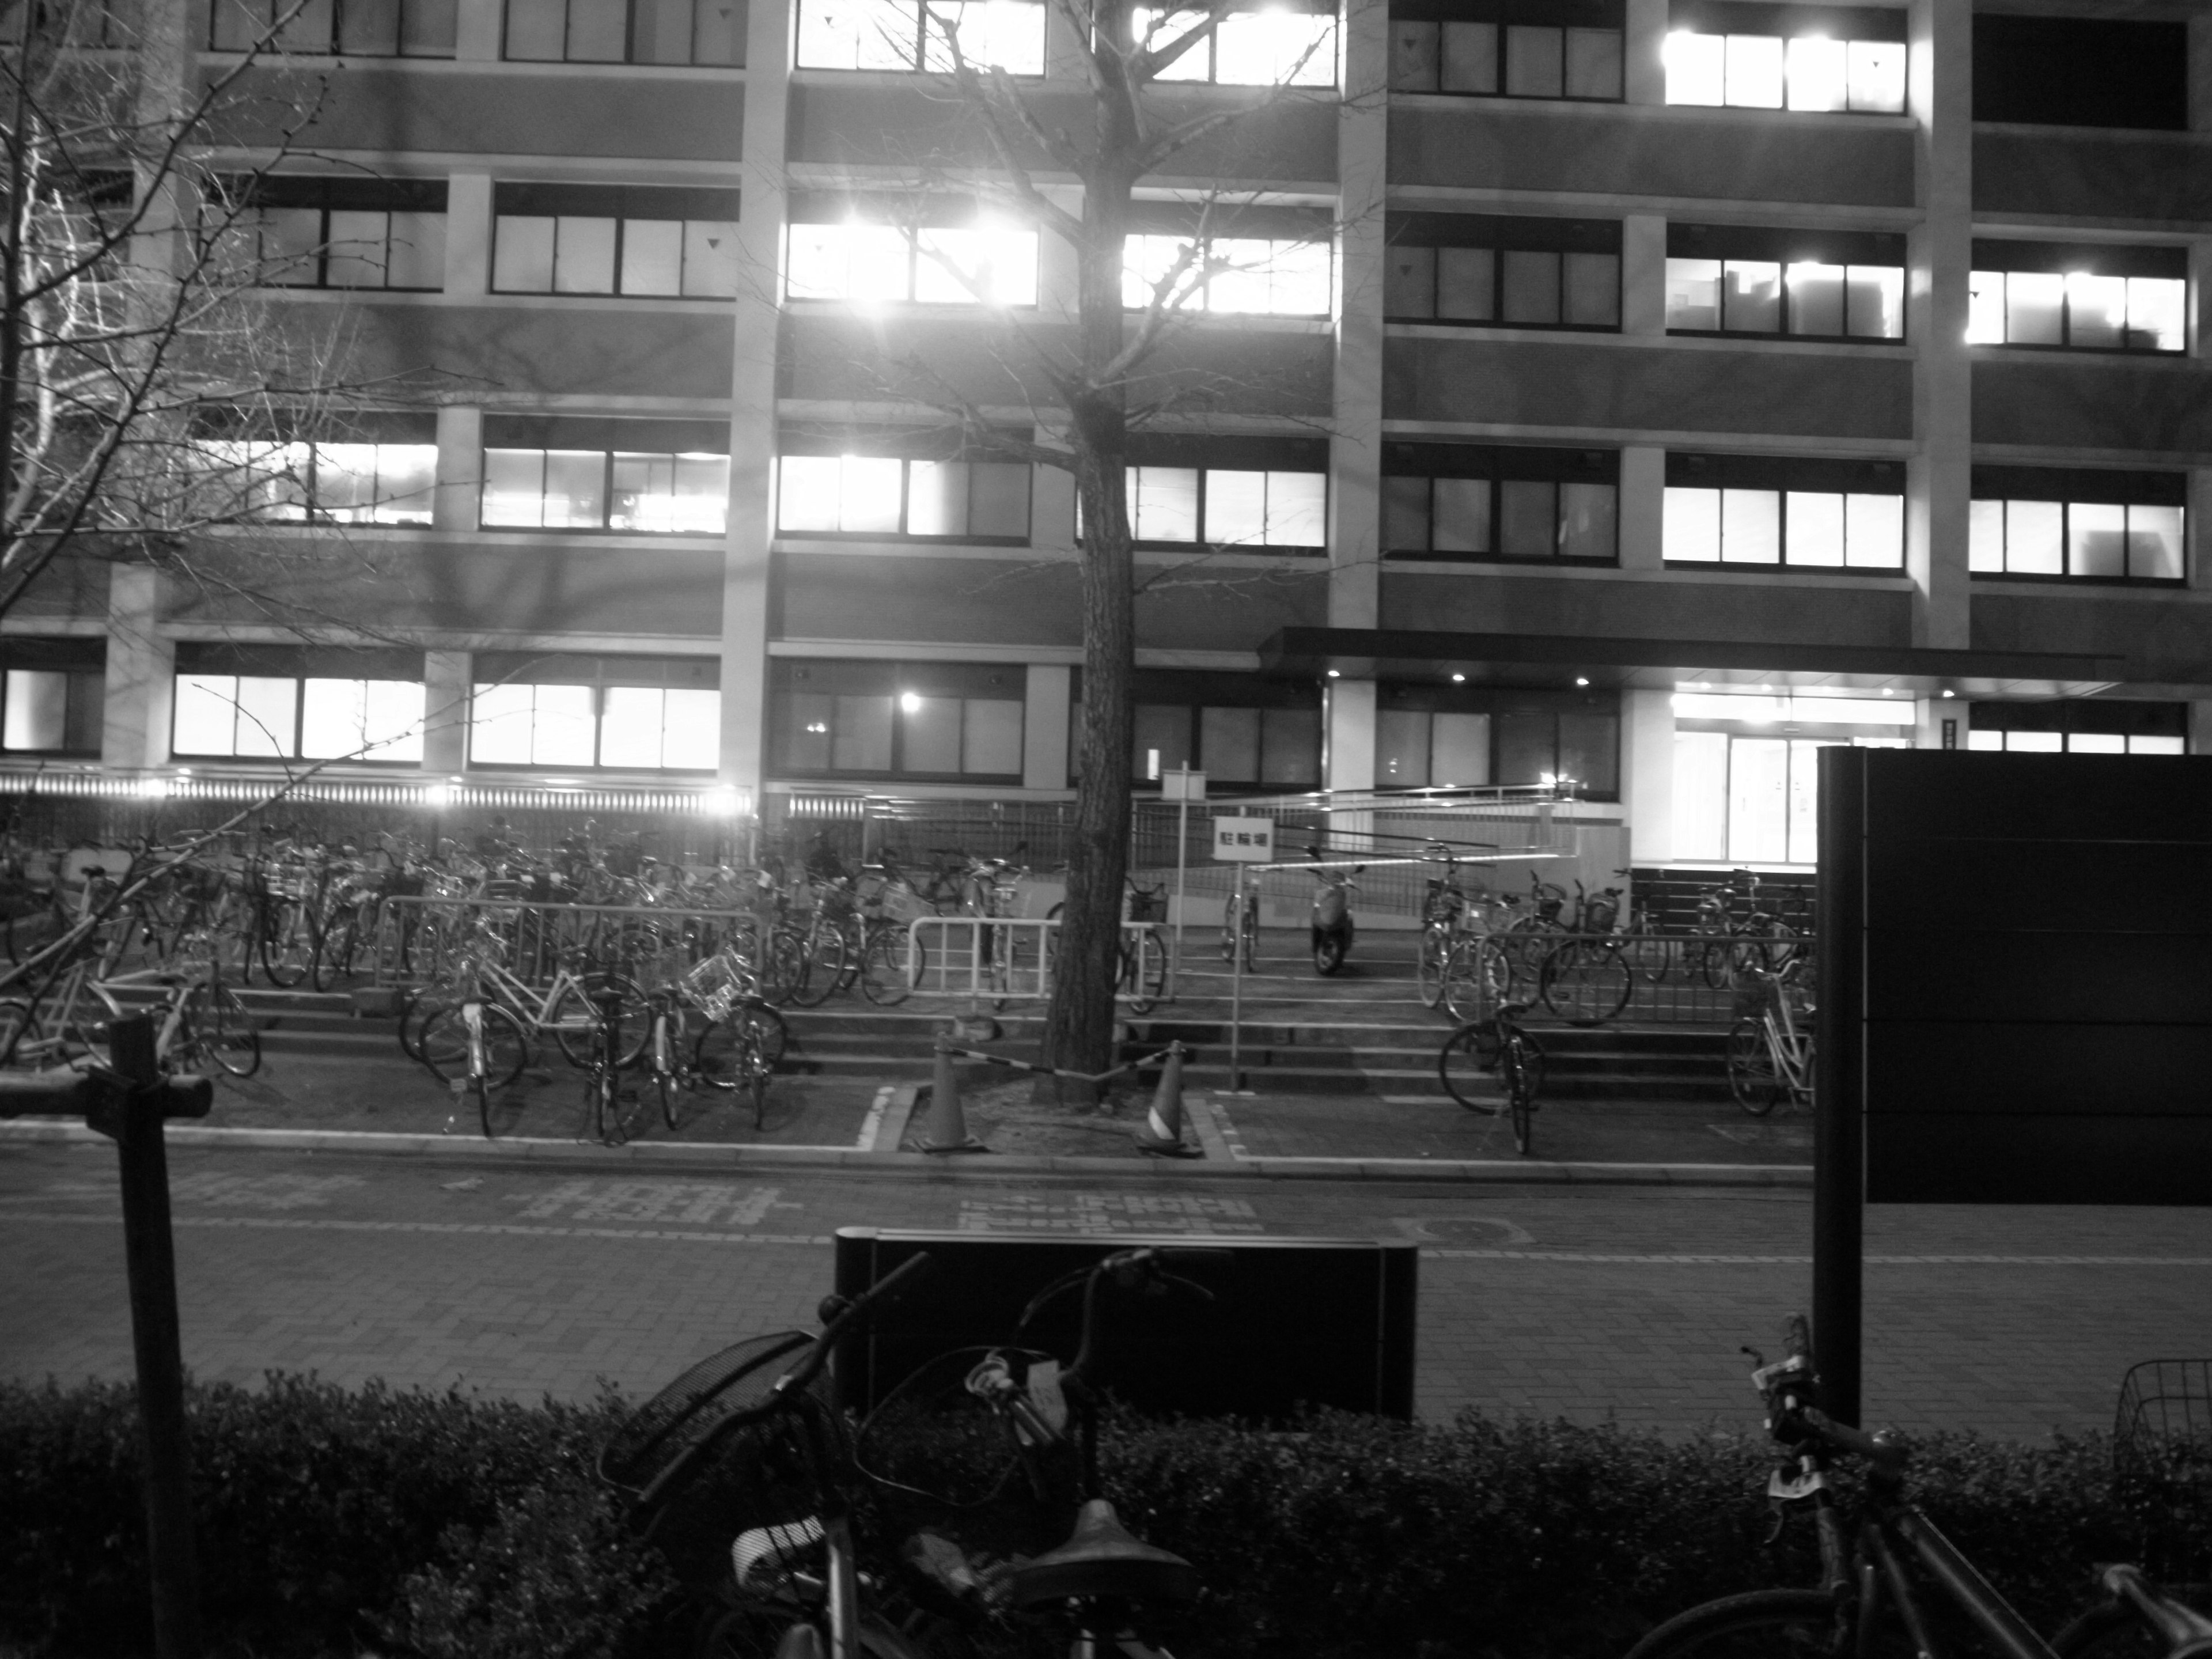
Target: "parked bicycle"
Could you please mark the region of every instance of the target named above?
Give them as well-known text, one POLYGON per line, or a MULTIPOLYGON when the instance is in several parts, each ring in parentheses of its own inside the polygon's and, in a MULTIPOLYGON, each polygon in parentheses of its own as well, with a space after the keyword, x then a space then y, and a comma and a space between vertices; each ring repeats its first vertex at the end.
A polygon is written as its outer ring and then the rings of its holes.
POLYGON ((1727 1037, 1726 1062, 1731 1092, 1741 1109, 1753 1116, 1765 1116, 1784 1100, 1808 1107, 1813 1101, 1814 1044, 1814 1009, 1808 997, 1803 958, 1796 958, 1779 972, 1753 969, 1737 988, 1737 1014, 1727 1037))
POLYGON ((824 1298, 818 1333, 786 1332, 743 1340, 695 1364, 630 1415, 600 1451, 599 1477, 625 1496, 634 1526, 666 1557, 685 1593, 687 1651, 701 1658, 920 1659, 920 1650, 902 1634, 884 1581, 860 1571, 857 1531, 866 1483, 853 1463, 851 1438, 825 1368, 841 1344, 860 1332, 871 1317, 928 1271, 928 1255, 915 1255, 857 1299, 824 1298))
POLYGON ((2118 1612, 2094 1608, 2046 1643, 1907 1496, 1910 1453, 1889 1431, 1871 1434, 1830 1418, 1821 1410, 1819 1379, 1805 1319, 1793 1315, 1785 1324, 1784 1357, 1771 1366, 1753 1349, 1753 1382, 1766 1405, 1766 1428, 1782 1454, 1766 1488, 1781 1524, 1809 1513, 1818 1535, 1821 1570, 1816 1587, 1759 1590, 1721 1598, 1670 1618, 1636 1643, 1627 1659, 1729 1659, 1732 1656, 1793 1654, 1831 1659, 1887 1651, 1890 1625, 1901 1651, 1929 1656, 1942 1651, 1933 1633, 1938 1610, 1961 1615, 2003 1659, 2086 1659, 2090 1653, 2117 1655, 2115 1638, 2146 1638, 2140 1651, 2201 1659, 2212 1652, 2212 1622, 2125 1565, 2100 1571, 2099 1580, 2118 1612), (1863 1463, 1863 1495, 1852 1503, 1840 1497, 1831 1478, 1839 1459, 1863 1463))
POLYGON ((1518 1023, 1527 1004, 1500 1001, 1488 1017, 1462 1024, 1447 1038, 1438 1058, 1439 1077, 1448 1094, 1463 1108, 1492 1115, 1508 1114, 1517 1152, 1526 1155, 1533 1144, 1533 1115, 1538 1108, 1546 1060, 1540 1044, 1518 1023), (1494 1091, 1483 1085, 1486 1079, 1495 1079, 1494 1091))

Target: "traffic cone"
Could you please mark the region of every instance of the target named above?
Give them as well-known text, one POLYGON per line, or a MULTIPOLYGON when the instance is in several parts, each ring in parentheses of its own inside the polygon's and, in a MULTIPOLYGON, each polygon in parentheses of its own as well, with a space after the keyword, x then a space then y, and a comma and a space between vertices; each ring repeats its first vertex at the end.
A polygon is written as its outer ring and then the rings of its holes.
POLYGON ((1179 1042, 1172 1042, 1146 1124, 1138 1129, 1133 1138, 1139 1150, 1154 1155, 1188 1158, 1203 1157, 1202 1149, 1186 1145, 1182 1139, 1183 1115, 1182 1096, 1182 1048, 1179 1042))
POLYGON ((990 1149, 967 1130, 959 1099, 950 1040, 941 1032, 937 1038, 930 1111, 921 1147, 925 1153, 943 1154, 986 1152, 990 1149))

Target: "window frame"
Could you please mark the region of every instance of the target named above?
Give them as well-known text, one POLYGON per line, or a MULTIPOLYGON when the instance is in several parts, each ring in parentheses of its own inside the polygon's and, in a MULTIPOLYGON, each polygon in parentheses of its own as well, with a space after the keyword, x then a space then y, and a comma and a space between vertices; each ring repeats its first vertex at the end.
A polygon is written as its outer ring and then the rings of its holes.
POLYGON ((1042 235, 1035 226, 977 222, 988 216, 980 204, 948 198, 934 199, 923 208, 918 222, 898 210, 908 204, 873 198, 821 192, 794 192, 785 228, 785 282, 783 297, 787 303, 911 307, 924 313, 997 310, 1034 312, 1042 305, 1042 235), (896 300, 793 293, 794 261, 790 255, 791 233, 801 227, 857 227, 890 230, 901 235, 906 266, 902 295, 896 300), (980 300, 971 294, 952 300, 919 298, 920 276, 928 258, 918 246, 923 233, 997 231, 1028 235, 1032 246, 1027 301, 980 300))
MULTIPOLYGON (((322 440, 203 434, 197 441, 203 447, 217 444, 266 447, 271 459, 295 447, 307 450, 306 465, 301 468, 287 457, 283 466, 261 471, 258 457, 224 457, 223 470, 242 469, 241 485, 252 495, 295 485, 301 495, 296 514, 271 509, 286 504, 274 501, 253 503, 236 515, 236 522, 273 525, 343 526, 351 530, 419 532, 434 527, 438 453, 434 438, 418 434, 393 439, 374 436, 322 440), (426 451, 431 480, 425 491, 372 499, 390 503, 421 500, 420 516, 404 521, 343 517, 320 500, 324 451, 340 445, 426 451)), ((379 488, 383 476, 380 458, 379 488)))
MULTIPOLYGON (((1718 39, 1723 44, 1723 97, 1716 102, 1678 101, 1662 91, 1662 102, 1670 108, 1750 110, 1785 116, 1829 114, 1865 118, 1898 117, 1910 115, 1912 52, 1903 9, 1843 4, 1802 5, 1770 3, 1768 0, 1670 0, 1666 52, 1671 57, 1677 36, 1718 39), (1840 107, 1798 109, 1790 106, 1790 47, 1797 40, 1831 42, 1848 50, 1852 45, 1897 46, 1905 55, 1899 82, 1903 90, 1897 107, 1855 107, 1850 101, 1850 79, 1846 67, 1844 104, 1840 107), (1775 104, 1734 102, 1727 97, 1727 44, 1735 40, 1776 41, 1783 63, 1780 102, 1775 104)), ((1662 71, 1671 82, 1671 65, 1662 71)))
MULTIPOLYGON (((941 42, 943 31, 930 30, 930 9, 927 3, 915 5, 915 33, 902 64, 823 64, 803 61, 799 56, 807 38, 804 9, 810 0, 800 0, 800 15, 793 21, 793 70, 807 73, 869 73, 948 75, 951 72, 941 42)), ((1038 69, 1005 70, 1012 79, 1028 82, 1041 81, 1045 76, 1048 18, 1039 16, 1040 52, 1038 69)), ((1042 0, 1034 0, 1041 15, 1048 9, 1042 0)))
POLYGON ((270 27, 283 5, 264 3, 267 15, 259 29, 240 40, 236 30, 223 27, 227 15, 236 19, 245 9, 234 0, 217 0, 210 7, 204 46, 210 52, 242 53, 254 50, 258 41, 268 38, 270 49, 281 52, 304 52, 304 55, 357 58, 453 59, 457 52, 458 8, 452 0, 385 0, 393 12, 393 50, 386 52, 345 39, 345 2, 306 6, 271 38, 270 27), (433 44, 408 51, 410 13, 431 16, 433 44), (292 37, 319 10, 325 19, 318 44, 301 48, 292 37), (436 40, 438 14, 445 14, 442 43, 436 40))
MULTIPOLYGON (((508 775, 529 772, 623 772, 693 778, 714 775, 720 762, 700 767, 641 766, 611 763, 601 758, 606 742, 606 692, 631 690, 711 692, 715 699, 718 728, 723 712, 719 659, 704 657, 560 654, 525 653, 477 653, 471 661, 465 730, 468 770, 508 775), (541 685, 586 690, 592 694, 592 762, 483 761, 476 753, 478 698, 487 690, 541 685)), ((665 702, 663 742, 666 739, 665 702)))
MULTIPOLYGON (((374 294, 378 293, 444 293, 447 240, 450 231, 447 185, 444 179, 340 178, 295 174, 271 174, 226 181, 236 204, 226 236, 252 239, 252 261, 257 288, 374 294), (380 214, 384 220, 381 268, 387 279, 380 284, 331 282, 333 214, 380 214), (390 282, 394 216, 403 215, 439 221, 435 284, 395 284, 390 282), (272 261, 285 260, 287 270, 300 270, 308 254, 267 252, 264 216, 270 211, 313 212, 318 216, 311 281, 270 281, 259 279, 272 261)), ((359 259, 361 256, 339 252, 340 259, 359 259)))
POLYGON ((624 299, 673 301, 696 305, 726 303, 742 285, 736 246, 740 202, 738 190, 642 185, 571 185, 502 179, 494 185, 489 292, 500 296, 540 296, 578 300, 624 299), (629 293, 623 289, 626 245, 631 223, 679 224, 678 292, 629 293), (561 287, 559 228, 562 220, 605 221, 612 224, 609 289, 581 289, 561 287), (505 221, 549 220, 554 222, 554 241, 549 256, 547 288, 499 287, 501 244, 505 221), (683 292, 694 227, 724 227, 732 246, 727 262, 731 289, 683 292))
POLYGON ((2128 756, 2178 752, 2163 745, 2179 741, 2181 753, 2188 753, 2189 707, 2184 702, 2136 699, 2076 698, 2034 701, 1978 700, 1967 704, 1968 749, 1978 750, 2009 749, 2009 744, 1989 744, 1972 741, 1984 735, 2008 737, 2014 732, 2043 733, 2059 737, 2058 752, 2112 752, 2108 750, 2074 750, 2071 740, 2076 736, 2119 737, 2126 740, 2128 756), (2132 745, 2139 737, 2160 740, 2160 749, 2137 751, 2132 745))
POLYGON ((2186 247, 2166 244, 2082 244, 1975 238, 1970 266, 1970 292, 1983 278, 2002 277, 2008 292, 2002 306, 2008 334, 2010 327, 2009 282, 2014 276, 2057 277, 2062 287, 2059 310, 2061 337, 2058 341, 1971 340, 1970 346, 2025 352, 2106 355, 2172 359, 2187 356, 2193 296, 2186 247), (2119 343, 2075 343, 2072 339, 2074 287, 2070 278, 2078 276, 2180 283, 2181 342, 2173 347, 2128 343, 2129 329, 2123 325, 2119 343))
POLYGON ((1717 310, 1720 326, 1711 330, 1677 327, 1668 319, 1665 332, 1678 337, 1773 341, 1805 341, 1857 346, 1905 345, 1910 343, 1908 310, 1904 290, 1908 265, 1905 236, 1897 233, 1800 231, 1669 222, 1666 264, 1693 260, 1721 264, 1723 270, 1717 310), (1800 332, 1790 327, 1796 302, 1788 274, 1793 266, 1806 264, 1839 267, 1845 270, 1841 333, 1800 332), (1779 267, 1777 327, 1771 329, 1729 328, 1726 267, 1729 264, 1771 264, 1779 267), (1897 334, 1852 332, 1850 270, 1890 270, 1898 274, 1897 334))
POLYGON ((1527 0, 1393 0, 1389 20, 1391 37, 1387 87, 1390 92, 1457 97, 1494 97, 1532 101, 1614 104, 1626 102, 1626 8, 1618 0, 1556 0, 1547 6, 1527 0), (1516 90, 1510 85, 1513 30, 1541 29, 1559 34, 1561 92, 1516 90), (1617 89, 1611 94, 1566 91, 1575 34, 1613 36, 1617 89), (1488 29, 1488 52, 1475 54, 1491 67, 1488 87, 1443 86, 1444 73, 1452 56, 1445 30, 1488 29), (1425 50, 1415 44, 1423 28, 1427 30, 1425 50), (1408 75, 1425 59, 1427 75, 1408 75))
POLYGON ((740 32, 732 31, 726 57, 701 57, 702 16, 700 0, 691 0, 690 28, 686 55, 681 58, 639 57, 641 13, 645 9, 640 0, 624 0, 623 56, 618 58, 571 56, 571 46, 576 32, 574 13, 576 0, 562 0, 562 54, 557 57, 517 57, 513 52, 514 0, 501 0, 500 61, 523 63, 572 63, 713 69, 743 69, 745 44, 740 32))
MULTIPOLYGON (((1193 85, 1278 88, 1286 91, 1317 92, 1340 88, 1343 78, 1344 37, 1335 6, 1312 0, 1297 0, 1287 6, 1268 5, 1261 0, 1250 0, 1232 7, 1229 15, 1279 14, 1324 17, 1328 20, 1328 77, 1322 80, 1296 79, 1279 82, 1224 81, 1218 78, 1219 28, 1180 56, 1167 74, 1152 83, 1163 86, 1193 85), (1206 56, 1206 71, 1202 76, 1179 72, 1200 52, 1206 56)), ((1205 7, 1187 12, 1170 7, 1161 9, 1170 23, 1176 17, 1203 18, 1205 7)), ((1320 54, 1317 51, 1306 56, 1304 62, 1310 65, 1320 54)), ((1168 38, 1181 39, 1179 29, 1168 38)))
POLYGON ((97 758, 101 753, 104 735, 106 642, 103 639, 42 639, 11 635, 0 641, 0 754, 65 758, 97 758), (62 744, 55 746, 12 746, 5 742, 8 717, 12 711, 12 677, 17 674, 55 675, 62 678, 62 744), (75 743, 69 741, 73 731, 84 740, 75 743))
MULTIPOLYGON (((1575 780, 1583 788, 1577 798, 1608 803, 1620 799, 1622 717, 1620 694, 1613 690, 1540 691, 1504 687, 1441 685, 1429 682, 1383 682, 1377 684, 1376 744, 1378 770, 1384 757, 1380 721, 1383 715, 1424 714, 1431 715, 1429 764, 1434 773, 1435 714, 1480 714, 1489 719, 1486 772, 1491 786, 1517 787, 1540 781, 1546 775, 1540 768, 1536 778, 1513 784, 1503 779, 1508 720, 1547 716, 1551 721, 1552 777, 1558 779, 1566 750, 1562 720, 1587 720, 1610 722, 1612 732, 1610 775, 1602 787, 1593 787, 1593 780, 1575 780)), ((1378 781, 1376 788, 1389 791, 1457 787, 1408 781, 1378 781)))
POLYGON ((311 647, 237 646, 180 641, 171 672, 172 694, 168 736, 171 754, 178 759, 277 766, 303 760, 341 759, 343 763, 386 769, 419 770, 431 711, 422 653, 392 649, 320 650, 311 647), (185 714, 179 684, 185 678, 283 680, 291 684, 291 727, 282 752, 275 755, 184 749, 179 739, 179 722, 185 714), (381 683, 414 686, 422 695, 421 714, 398 742, 410 744, 417 752, 405 757, 349 754, 336 757, 307 755, 305 750, 309 684, 316 682, 362 685, 381 683))
POLYGON ((1198 252, 1182 278, 1185 285, 1166 307, 1170 314, 1189 318, 1272 317, 1296 320, 1324 321, 1334 319, 1340 308, 1339 256, 1334 235, 1273 234, 1266 226, 1243 228, 1217 228, 1205 231, 1139 222, 1130 225, 1126 232, 1122 259, 1122 308, 1125 315, 1142 314, 1152 302, 1133 303, 1130 297, 1131 284, 1146 283, 1142 265, 1130 263, 1130 243, 1139 238, 1198 243, 1198 252), (1269 267, 1279 258, 1280 247, 1322 247, 1328 261, 1328 301, 1322 310, 1214 308, 1212 295, 1214 283, 1261 274, 1251 270, 1216 272, 1191 286, 1190 272, 1204 269, 1216 241, 1265 240, 1270 244, 1269 267))
MULTIPOLYGON (((846 442, 797 433, 781 440, 776 458, 776 518, 774 538, 851 543, 896 541, 922 545, 1027 547, 1035 541, 1036 492, 1034 464, 990 453, 882 453, 890 446, 879 436, 846 442), (787 528, 782 522, 786 500, 783 462, 790 459, 894 461, 899 465, 898 529, 880 531, 787 528), (915 533, 903 527, 910 522, 915 501, 912 473, 915 464, 940 465, 950 461, 968 465, 968 513, 971 525, 975 516, 977 465, 1016 468, 1023 477, 1023 531, 1018 534, 988 534, 972 532, 945 534, 915 533)), ((925 441, 940 437, 937 433, 921 434, 925 441)))

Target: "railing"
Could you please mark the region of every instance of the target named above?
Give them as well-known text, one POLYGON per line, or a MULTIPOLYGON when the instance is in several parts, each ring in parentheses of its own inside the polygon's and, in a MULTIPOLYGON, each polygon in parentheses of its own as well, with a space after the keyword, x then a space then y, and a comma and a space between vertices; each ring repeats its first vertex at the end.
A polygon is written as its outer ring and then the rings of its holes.
POLYGON ((1510 977, 1505 994, 1530 1003, 1534 1012, 1587 1023, 1620 1024, 1728 1024, 1773 994, 1771 974, 1788 972, 1790 995, 1809 999, 1814 939, 1809 936, 1694 933, 1577 933, 1545 929, 1462 933, 1458 939, 1486 939, 1510 977))
POLYGON ((594 962, 613 965, 648 989, 674 979, 734 933, 750 940, 758 933, 759 919, 750 911, 672 907, 563 904, 511 899, 392 896, 381 902, 373 973, 376 985, 437 983, 454 969, 457 951, 484 926, 501 945, 501 965, 526 984, 541 988, 550 985, 565 959, 579 950, 594 962))
MULTIPOLYGON (((908 981, 909 994, 966 1000, 973 1010, 1018 1002, 1042 1002, 1053 994, 1060 919, 952 915, 920 915, 908 923, 908 981)), ((1156 924, 1124 921, 1126 934, 1154 933, 1154 950, 1164 947, 1156 924)), ((1141 989, 1125 985, 1117 991, 1117 1001, 1146 1000, 1141 989)))

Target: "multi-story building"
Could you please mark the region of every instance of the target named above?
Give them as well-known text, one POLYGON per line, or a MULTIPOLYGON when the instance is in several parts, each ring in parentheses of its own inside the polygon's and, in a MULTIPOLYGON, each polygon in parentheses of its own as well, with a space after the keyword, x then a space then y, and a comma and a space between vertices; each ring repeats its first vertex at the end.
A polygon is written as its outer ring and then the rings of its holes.
MULTIPOLYGON (((1210 191, 1239 204, 1214 230, 1237 262, 1174 350, 1228 387, 1213 412, 1138 439, 1131 484, 1142 573, 1133 785, 1188 763, 1224 789, 1531 782, 1565 776, 1626 818, 1639 862, 1808 860, 1813 750, 1828 742, 2164 753, 2212 750, 2212 397, 2200 298, 2212 252, 2212 8, 2193 0, 1939 0, 1827 6, 1784 0, 1396 0, 1316 15, 1306 0, 1267 0, 1177 69, 1173 107, 1254 111, 1146 181, 1130 268, 1157 271, 1210 191)), ((1073 291, 1071 255, 960 193, 961 168, 989 167, 983 136, 928 72, 907 0, 322 0, 290 25, 284 73, 328 73, 313 142, 264 197, 266 246, 300 252, 283 304, 346 325, 360 374, 437 370, 435 408, 362 419, 314 457, 295 529, 258 533, 257 582, 295 585, 321 615, 373 628, 374 651, 306 643, 246 601, 121 569, 58 579, 7 621, 4 761, 156 775, 319 754, 430 718, 356 775, 725 792, 1066 799, 1080 681, 1073 489, 1066 472, 955 450, 884 368, 911 351, 969 368, 972 395, 1024 433, 1037 421, 984 350, 995 306, 1047 313, 1073 291), (347 547, 287 576, 272 532, 347 547)), ((1065 20, 1034 0, 975 0, 977 46, 1065 117, 1087 95, 1065 20)), ((256 20, 230 0, 192 25, 212 67, 252 37, 256 20)))

